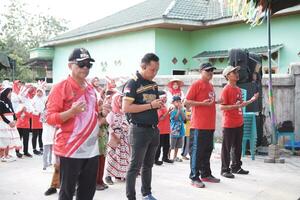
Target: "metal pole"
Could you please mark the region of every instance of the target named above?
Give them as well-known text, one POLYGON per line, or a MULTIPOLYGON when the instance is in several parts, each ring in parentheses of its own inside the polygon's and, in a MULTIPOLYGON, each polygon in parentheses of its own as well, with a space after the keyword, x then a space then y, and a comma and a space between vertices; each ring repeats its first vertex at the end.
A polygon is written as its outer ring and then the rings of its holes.
POLYGON ((271 15, 270 7, 269 5, 267 18, 268 36, 268 56, 269 80, 268 90, 269 94, 269 101, 270 113, 272 129, 272 144, 277 144, 276 137, 275 132, 276 134, 276 126, 274 110, 273 92, 272 83, 272 75, 271 50, 271 25, 270 21, 271 15))

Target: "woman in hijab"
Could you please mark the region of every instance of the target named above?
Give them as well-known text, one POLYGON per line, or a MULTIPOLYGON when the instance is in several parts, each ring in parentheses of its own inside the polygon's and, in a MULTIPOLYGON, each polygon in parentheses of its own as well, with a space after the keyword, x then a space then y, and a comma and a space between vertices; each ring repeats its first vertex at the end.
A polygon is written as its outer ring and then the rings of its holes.
POLYGON ((8 87, 2 89, 0 93, 0 153, 1 161, 4 162, 8 162, 15 161, 15 158, 8 154, 10 149, 14 149, 18 150, 21 149, 21 143, 20 139, 19 134, 16 127, 16 115, 15 115, 11 101, 11 98, 12 88, 8 87))
POLYGON ((127 171, 130 159, 129 132, 129 124, 126 118, 125 113, 123 113, 121 109, 122 105, 122 94, 118 92, 112 97, 112 111, 107 115, 106 119, 109 125, 109 141, 107 146, 106 171, 106 175, 105 180, 107 184, 113 184, 112 177, 121 180, 125 180, 125 178, 127 171))

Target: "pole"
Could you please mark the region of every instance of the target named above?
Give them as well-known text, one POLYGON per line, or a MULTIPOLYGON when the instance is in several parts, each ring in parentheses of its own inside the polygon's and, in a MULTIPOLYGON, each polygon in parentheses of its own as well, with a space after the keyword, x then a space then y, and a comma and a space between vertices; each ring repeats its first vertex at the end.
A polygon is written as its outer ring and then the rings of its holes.
POLYGON ((273 95, 272 80, 272 75, 271 50, 271 22, 270 17, 271 19, 271 15, 270 6, 268 9, 267 21, 268 39, 268 61, 269 81, 268 85, 269 101, 270 113, 272 129, 272 144, 277 144, 276 137, 276 124, 275 119, 273 95))
POLYGON ((272 143, 268 148, 268 154, 269 158, 265 159, 264 160, 265 163, 284 163, 285 161, 284 159, 280 159, 279 150, 279 148, 277 144, 276 135, 275 115, 274 110, 273 92, 272 83, 272 76, 271 57, 271 9, 271 0, 268 0, 268 10, 267 20, 268 40, 268 58, 269 78, 268 84, 269 102, 270 112, 272 131, 272 143))

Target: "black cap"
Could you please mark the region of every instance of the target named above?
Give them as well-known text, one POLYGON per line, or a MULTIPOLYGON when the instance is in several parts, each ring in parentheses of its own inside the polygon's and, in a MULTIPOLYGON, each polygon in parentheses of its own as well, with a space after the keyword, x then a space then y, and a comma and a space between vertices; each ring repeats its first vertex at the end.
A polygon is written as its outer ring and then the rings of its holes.
POLYGON ((80 61, 87 60, 87 59, 92 62, 94 62, 96 61, 92 58, 91 57, 89 53, 86 49, 82 48, 75 48, 71 54, 70 55, 68 61, 80 61))
POLYGON ((213 69, 217 69, 214 67, 213 66, 211 63, 204 63, 200 65, 200 70, 204 70, 213 69))
POLYGON ((181 101, 181 97, 179 96, 173 96, 172 98, 172 102, 179 101, 181 101))

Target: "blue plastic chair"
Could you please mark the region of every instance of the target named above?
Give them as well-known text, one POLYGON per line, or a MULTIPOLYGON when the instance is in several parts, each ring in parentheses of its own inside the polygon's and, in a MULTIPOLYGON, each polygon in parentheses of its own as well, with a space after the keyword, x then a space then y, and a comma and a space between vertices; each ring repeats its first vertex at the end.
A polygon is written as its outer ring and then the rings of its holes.
POLYGON ((256 118, 255 113, 249 112, 247 112, 243 114, 244 120, 243 134, 242 145, 242 154, 243 158, 245 156, 247 140, 248 141, 250 142, 250 151, 252 160, 256 159, 255 158, 255 154, 257 138, 257 137, 256 118))
POLYGON ((281 137, 288 136, 290 139, 291 147, 293 154, 295 151, 295 133, 293 132, 279 132, 277 129, 276 134, 276 142, 278 145, 278 141, 279 137, 281 137))
MULTIPOLYGON (((257 134, 256 119, 255 113, 250 112, 246 112, 246 107, 241 108, 243 109, 244 125, 243 130, 242 149, 242 154, 243 158, 245 156, 247 141, 249 141, 250 145, 250 151, 252 160, 256 159, 255 158, 255 154, 257 138, 257 134)), ((241 89, 242 95, 242 100, 245 101, 247 100, 247 90, 243 89, 241 89)))

